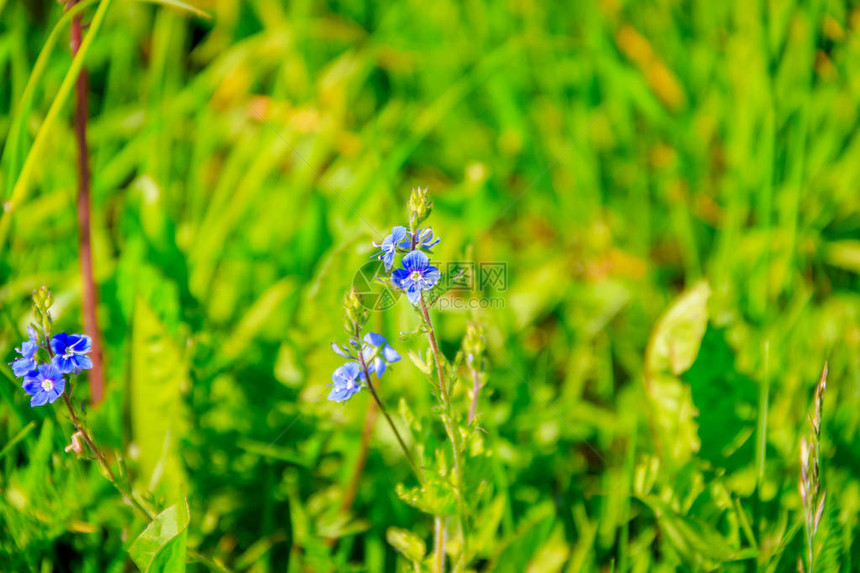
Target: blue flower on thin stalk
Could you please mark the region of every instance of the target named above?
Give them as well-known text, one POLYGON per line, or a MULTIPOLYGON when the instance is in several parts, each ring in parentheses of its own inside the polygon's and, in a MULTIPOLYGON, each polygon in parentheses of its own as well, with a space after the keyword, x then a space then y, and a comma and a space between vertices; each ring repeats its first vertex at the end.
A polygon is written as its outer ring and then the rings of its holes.
POLYGON ((28 328, 29 340, 22 343, 21 347, 15 350, 22 356, 9 364, 12 366, 13 373, 17 377, 22 377, 37 369, 37 364, 34 357, 39 348, 38 336, 34 328, 31 326, 28 328))
POLYGON ((375 372, 377 377, 381 377, 384 372, 388 364, 400 361, 401 357, 397 351, 393 349, 385 338, 381 334, 371 332, 365 335, 364 340, 366 346, 362 351, 361 355, 368 367, 368 372, 375 372))
POLYGON ((441 239, 437 236, 434 240, 434 235, 432 230, 429 226, 425 228, 418 230, 412 237, 413 248, 416 249, 422 248, 429 251, 432 247, 439 243, 441 239))
POLYGON ((83 335, 60 333, 51 338, 50 345, 54 354, 53 361, 61 373, 68 374, 76 374, 85 369, 91 369, 93 365, 91 359, 87 354, 92 350, 92 343, 90 337, 83 335))
POLYGON ((426 254, 417 250, 411 252, 404 257, 402 263, 404 268, 395 270, 392 276, 392 282, 395 287, 405 290, 410 301, 414 305, 418 304, 421 291, 431 289, 439 280, 441 276, 439 269, 431 265, 426 254))
POLYGON ((393 264, 394 257, 398 248, 405 250, 409 250, 411 246, 411 241, 407 229, 402 226, 397 226, 392 228, 392 233, 383 240, 381 244, 373 244, 381 250, 371 257, 383 260, 386 271, 390 271, 393 264))
POLYGON ((345 401, 361 390, 361 380, 365 376, 357 362, 348 362, 335 370, 332 376, 333 383, 328 386, 334 386, 326 399, 340 403, 345 401))
POLYGON ((62 373, 54 363, 39 365, 36 370, 29 373, 24 379, 22 387, 27 393, 32 396, 30 403, 31 407, 36 407, 41 406, 47 403, 53 403, 63 392, 65 388, 65 380, 62 373))

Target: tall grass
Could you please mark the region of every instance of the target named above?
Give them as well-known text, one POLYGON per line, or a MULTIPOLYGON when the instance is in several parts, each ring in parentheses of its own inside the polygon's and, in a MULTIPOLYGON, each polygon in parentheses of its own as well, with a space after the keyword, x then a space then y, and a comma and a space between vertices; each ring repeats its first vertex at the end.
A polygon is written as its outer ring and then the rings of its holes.
MULTIPOLYGON (((480 511, 471 517, 470 568, 480 571, 793 571, 809 563, 808 517, 818 511, 798 493, 798 444, 807 431, 808 385, 827 358, 830 381, 819 419, 826 424, 814 452, 828 499, 812 544, 815 569, 850 571, 857 560, 857 383, 860 378, 860 237, 858 107, 858 11, 846 2, 526 3, 452 2, 379 4, 200 0, 211 21, 162 3, 84 1, 75 8, 89 25, 76 59, 65 49, 70 19, 58 5, 0 1, 0 198, 0 345, 8 363, 25 330, 31 290, 46 282, 54 287, 57 329, 78 330, 83 317, 75 209, 77 167, 70 91, 84 63, 89 71, 93 265, 105 348, 105 399, 86 413, 89 427, 127 460, 130 483, 158 508, 188 508, 187 547, 240 571, 400 571, 414 566, 400 549, 422 554, 421 569, 458 553, 456 535, 434 556, 453 520, 438 527, 396 496, 397 485, 411 479, 395 436, 366 392, 344 409, 323 403, 334 360, 327 345, 340 329, 339 298, 371 255, 369 244, 398 221, 410 188, 429 187, 435 200, 434 228, 445 229, 438 261, 505 262, 508 281, 479 293, 504 300, 504 308, 440 312, 432 317, 440 353, 454 357, 469 323, 484 325, 483 370, 461 370, 451 399, 478 408, 464 478, 480 511)), ((68 419, 30 406, 10 371, 0 371, 0 501, 0 571, 120 571, 128 568, 128 545, 148 524, 123 504, 94 463, 78 463, 62 451, 74 429, 68 419)), ((384 382, 389 409, 408 422, 437 407, 419 369, 405 359, 384 382)), ((402 303, 368 319, 379 331, 414 333, 421 321, 402 303)), ((410 448, 449 451, 444 427, 411 424, 410 448)), ((427 359, 425 338, 405 335, 399 347, 427 359)))

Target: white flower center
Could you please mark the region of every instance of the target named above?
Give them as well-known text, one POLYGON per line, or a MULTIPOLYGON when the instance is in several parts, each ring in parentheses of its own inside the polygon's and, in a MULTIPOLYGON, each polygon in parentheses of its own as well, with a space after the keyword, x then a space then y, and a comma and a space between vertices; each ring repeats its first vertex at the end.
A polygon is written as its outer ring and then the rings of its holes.
POLYGON ((44 391, 52 391, 54 388, 55 384, 53 380, 48 379, 44 379, 41 383, 41 386, 44 391))
POLYGON ((353 388, 353 384, 352 381, 348 381, 346 385, 346 389, 349 390, 350 390, 353 388))
POLYGON ((422 275, 420 271, 416 270, 410 273, 409 278, 413 281, 418 281, 422 279, 422 275))

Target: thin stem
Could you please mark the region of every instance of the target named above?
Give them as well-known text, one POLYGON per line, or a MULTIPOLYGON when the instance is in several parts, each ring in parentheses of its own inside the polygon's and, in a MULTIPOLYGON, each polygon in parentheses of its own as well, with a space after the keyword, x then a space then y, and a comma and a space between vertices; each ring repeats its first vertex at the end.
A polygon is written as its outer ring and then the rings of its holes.
POLYGON ((460 455, 460 445, 459 432, 454 423, 452 404, 443 369, 443 360, 427 306, 422 291, 419 295, 420 305, 435 362, 438 379, 438 384, 443 405, 443 420, 452 445, 454 467, 457 480, 457 493, 460 525, 463 537, 463 549, 461 557, 465 560, 468 550, 467 533, 465 528, 466 522, 466 510, 464 500, 465 486, 460 455))
MULTIPOLYGON (((79 227, 79 254, 83 287, 82 292, 82 302, 84 313, 84 325, 85 331, 92 341, 91 357, 93 364, 89 377, 91 403, 95 405, 102 400, 104 384, 101 347, 97 314, 98 293, 93 273, 93 265, 91 235, 91 205, 89 159, 86 137, 87 119, 87 69, 83 66, 76 80, 76 98, 74 123, 78 153, 79 179, 79 190, 77 200, 77 212, 79 227)), ((71 55, 76 56, 82 42, 82 26, 81 15, 73 17, 71 25, 71 55)))
MULTIPOLYGON (((107 474, 110 482, 121 495, 124 501, 140 513, 147 521, 152 522, 156 517, 156 513, 137 500, 131 488, 127 489, 121 484, 102 451, 95 443, 85 426, 75 412, 68 392, 62 394, 74 426, 94 455, 97 461, 107 474)), ((186 553, 190 559, 204 564, 213 569, 223 572, 230 573, 231 570, 216 560, 208 557, 191 548, 187 548, 186 553)))
POLYGON ((410 451, 380 398, 373 383, 366 363, 363 356, 359 352, 359 358, 360 364, 370 391, 380 410, 383 414, 395 435, 398 442, 405 454, 413 471, 421 484, 424 485, 424 478, 423 474, 415 462, 410 451))
POLYGON ((436 573, 444 573, 445 569, 445 543, 443 517, 437 516, 434 519, 434 544, 436 573))
POLYGON ((71 420, 77 431, 83 438, 85 442, 95 456, 98 463, 106 472, 111 483, 123 497, 124 501, 130 505, 148 520, 151 521, 155 518, 155 513, 138 501, 130 490, 126 490, 120 483, 101 449, 94 442, 88 431, 75 412, 68 393, 63 392, 64 401, 71 416, 71 420))

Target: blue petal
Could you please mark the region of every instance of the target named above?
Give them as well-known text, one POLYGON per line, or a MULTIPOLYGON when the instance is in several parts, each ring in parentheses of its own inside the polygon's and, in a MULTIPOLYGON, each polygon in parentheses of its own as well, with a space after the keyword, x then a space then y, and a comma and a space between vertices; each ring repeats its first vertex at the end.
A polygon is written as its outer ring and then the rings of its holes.
POLYGON ((349 382, 353 382, 357 379, 361 369, 357 363, 353 362, 348 362, 335 370, 332 375, 332 380, 336 387, 345 387, 349 382))
POLYGON ((416 271, 414 270, 422 271, 429 263, 429 259, 426 254, 417 250, 411 252, 404 257, 402 262, 405 269, 409 272, 416 271))
POLYGON ((47 403, 49 398, 48 392, 41 391, 32 396, 30 404, 31 408, 41 406, 47 403))
POLYGON ((85 355, 73 355, 71 360, 75 365, 76 369, 81 370, 85 370, 90 369, 94 366, 90 357, 85 355))
POLYGON ((64 372, 60 369, 54 364, 50 363, 51 364, 43 364, 38 367, 39 374, 44 378, 55 380, 62 378, 64 372))
POLYGON ((423 273, 423 277, 425 286, 423 287, 425 291, 430 288, 436 284, 439 280, 441 276, 441 273, 438 268, 432 266, 428 266, 423 273))
POLYGON ((63 354, 57 353, 53 358, 51 363, 59 372, 64 373, 73 373, 75 369, 75 364, 71 358, 65 358, 63 354))
POLYGON ((382 375, 385 371, 386 367, 385 361, 381 357, 377 356, 374 360, 374 369, 377 375, 380 379, 382 375))
POLYGON ((57 334, 53 337, 50 342, 50 346, 54 354, 64 354, 68 345, 68 336, 65 332, 57 334))
POLYGON ((407 296, 410 301, 413 305, 418 305, 420 296, 420 291, 415 284, 412 284, 407 291, 407 296))
POLYGON ((386 272, 390 271, 393 264, 395 253, 393 249, 384 254, 383 258, 384 266, 386 272))
MULTIPOLYGON (((61 395, 64 391, 66 383, 65 377, 60 377, 59 379, 55 379, 55 384, 54 389, 57 397, 61 395)), ((50 401, 53 402, 53 400, 50 401)))
POLYGON ((327 398, 327 400, 339 402, 343 401, 345 399, 343 395, 345 388, 334 387, 330 392, 327 398))
POLYGON ((401 357, 397 351, 393 349, 390 345, 386 344, 382 350, 382 355, 385 361, 391 363, 396 362, 401 360, 401 357))
POLYGON ((396 269, 392 275, 392 283, 395 287, 403 289, 407 288, 408 285, 404 284, 409 275, 409 271, 402 269, 396 269))
POLYGON ((74 340, 71 344, 71 350, 75 353, 82 354, 91 352, 92 346, 92 341, 90 337, 85 335, 73 335, 69 338, 74 340))
POLYGON ((34 395, 42 391, 41 384, 40 380, 35 378, 27 378, 22 385, 22 387, 26 393, 30 395, 34 395))
POLYGON ((395 245, 403 240, 407 236, 408 232, 406 228, 402 226, 397 226, 392 228, 392 233, 389 238, 391 238, 391 243, 395 245))
POLYGON ((32 358, 38 350, 40 346, 35 342, 31 341, 27 341, 22 344, 21 350, 20 348, 19 352, 22 356, 26 358, 32 358))
POLYGON ((16 377, 23 377, 37 368, 36 362, 32 358, 22 357, 11 363, 13 372, 16 377))
POLYGON ((373 332, 370 332, 365 335, 364 340, 366 343, 376 348, 383 346, 387 344, 387 340, 381 335, 373 332))

